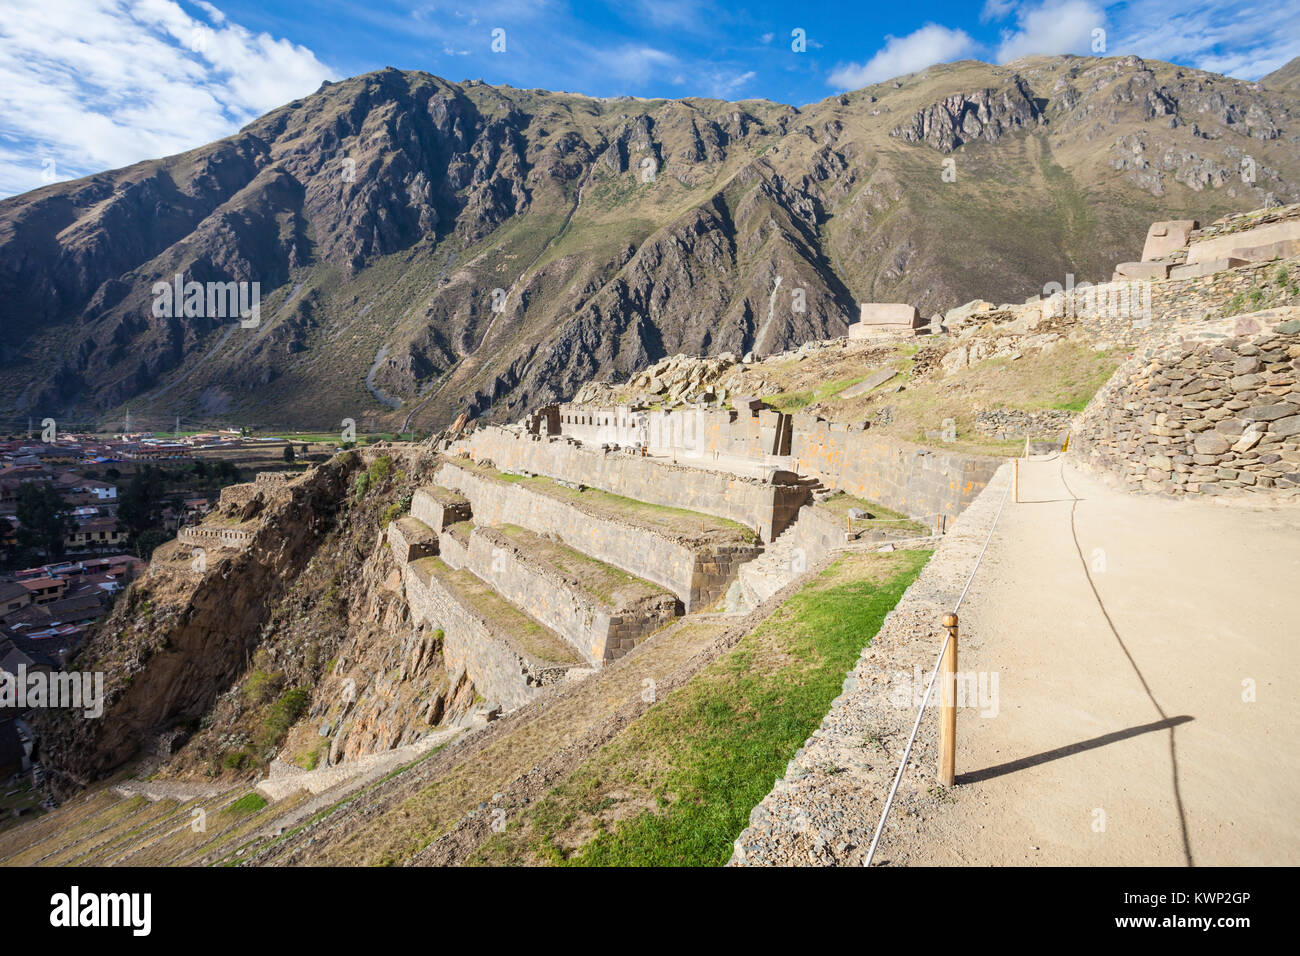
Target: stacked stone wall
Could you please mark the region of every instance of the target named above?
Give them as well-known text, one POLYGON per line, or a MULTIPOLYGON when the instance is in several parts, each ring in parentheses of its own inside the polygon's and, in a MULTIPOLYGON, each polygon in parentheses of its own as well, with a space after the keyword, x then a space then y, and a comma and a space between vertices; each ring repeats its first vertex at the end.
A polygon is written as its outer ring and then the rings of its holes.
POLYGON ((569 666, 530 660, 494 629, 475 608, 464 603, 425 566, 418 563, 409 567, 406 576, 406 596, 414 618, 443 629, 443 653, 446 672, 453 675, 463 669, 480 693, 509 710, 526 704, 543 686, 563 680, 569 666))
POLYGON ((979 494, 999 465, 1002 459, 932 449, 884 436, 844 423, 826 422, 809 416, 795 415, 792 448, 792 468, 801 474, 817 478, 825 485, 870 500, 909 516, 947 515, 956 516, 979 494))
POLYGON ((1176 494, 1266 494, 1291 498, 1300 494, 1300 310, 1286 308, 1204 323, 1150 343, 1125 362, 1080 416, 1071 434, 1071 450, 1092 466, 1113 475, 1135 489, 1176 494))
MULTIPOLYGON (((742 563, 762 552, 759 546, 742 543, 726 544, 673 538, 634 523, 593 515, 563 500, 540 493, 521 484, 502 481, 449 462, 439 469, 434 479, 444 487, 456 490, 470 501, 477 525, 513 524, 538 534, 554 536, 580 552, 667 588, 679 597, 688 611, 707 606, 722 598, 742 563)), ((458 559, 444 534, 439 544, 449 565, 458 559)))
POLYGON ((1082 337, 1100 347, 1141 348, 1184 325, 1223 319, 1228 308, 1256 289, 1266 288, 1280 269, 1285 269, 1293 279, 1300 278, 1300 258, 1256 263, 1219 271, 1203 276, 1147 282, 1135 281, 1104 283, 1060 293, 1060 301, 1044 300, 1044 310, 1052 309, 1074 320, 1082 337))
POLYGON ((1059 436, 1069 429, 1075 417, 1073 413, 1059 410, 1041 410, 993 409, 976 413, 975 432, 997 440, 1007 440, 1026 437, 1059 436))
POLYGON ((416 490, 412 498, 411 514, 437 532, 441 532, 451 525, 471 518, 469 501, 449 490, 435 487, 423 487, 416 490))
POLYGON ((599 489, 649 503, 691 510, 732 520, 758 532, 763 541, 770 541, 792 521, 800 506, 807 500, 807 490, 796 484, 776 484, 723 472, 676 465, 627 450, 607 450, 560 438, 543 438, 498 426, 484 426, 451 448, 479 460, 491 460, 499 470, 526 472, 599 489))
POLYGON ((527 553, 501 531, 481 526, 474 529, 467 552, 467 569, 492 586, 500 595, 564 637, 591 663, 615 659, 630 650, 642 639, 657 630, 677 615, 678 602, 674 595, 664 594, 626 606, 612 607, 527 553))
POLYGON ((711 460, 720 455, 758 459, 789 454, 790 416, 771 409, 760 409, 755 415, 747 408, 704 407, 665 409, 634 409, 627 405, 605 406, 572 403, 559 406, 558 423, 560 433, 589 445, 614 445, 646 448, 651 454, 674 457, 684 460, 711 460))
POLYGON ((209 525, 184 526, 177 532, 177 539, 180 543, 197 547, 213 547, 242 548, 252 540, 253 533, 251 529, 235 527, 224 527, 209 525))

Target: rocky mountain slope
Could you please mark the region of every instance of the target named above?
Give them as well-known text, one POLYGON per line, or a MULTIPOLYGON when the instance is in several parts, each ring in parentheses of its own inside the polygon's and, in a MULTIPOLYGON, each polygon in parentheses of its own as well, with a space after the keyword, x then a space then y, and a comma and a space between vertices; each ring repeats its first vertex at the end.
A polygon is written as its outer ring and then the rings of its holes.
POLYGON ((134 414, 333 430, 344 417, 391 428, 435 428, 462 412, 512 419, 543 401, 569 397, 588 379, 621 379, 671 354, 774 353, 805 341, 842 334, 859 301, 911 301, 928 313, 974 298, 1038 293, 1045 277, 1103 278, 1114 262, 1138 257, 1140 238, 1150 220, 1214 215, 1300 198, 1300 104, 1285 69, 1257 84, 1136 58, 1034 57, 999 67, 965 60, 798 108, 759 101, 602 99, 447 80, 389 69, 337 83, 264 116, 232 137, 187 153, 48 187, 0 202, 0 409, 8 426, 49 415, 63 422, 108 422, 129 405, 134 414), (261 320, 254 329, 228 318, 154 317, 154 283, 180 273, 193 280, 260 282, 261 320))
POLYGON ((430 478, 430 462, 416 445, 404 451, 346 452, 287 483, 261 481, 227 488, 209 528, 232 528, 248 535, 245 548, 171 541, 155 551, 149 570, 78 653, 75 666, 106 673, 104 720, 80 720, 73 711, 50 711, 39 719, 43 757, 52 791, 64 797, 130 761, 143 760, 154 779, 214 780, 223 786, 260 779, 277 753, 294 768, 309 769, 403 746, 440 723, 451 723, 470 709, 476 691, 463 674, 445 673, 439 632, 413 624, 395 579, 393 557, 377 536, 380 528, 408 503, 414 487, 430 478))

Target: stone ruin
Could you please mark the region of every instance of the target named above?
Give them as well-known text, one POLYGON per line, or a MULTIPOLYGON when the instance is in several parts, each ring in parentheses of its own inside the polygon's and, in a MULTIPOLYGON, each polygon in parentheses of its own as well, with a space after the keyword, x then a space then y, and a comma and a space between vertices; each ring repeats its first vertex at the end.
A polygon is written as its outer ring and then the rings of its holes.
POLYGON ((1113 281, 1138 280, 1190 279, 1255 263, 1300 256, 1300 203, 1281 207, 1228 216, 1203 229, 1196 220, 1178 220, 1155 222, 1149 229, 1140 262, 1119 263, 1115 268, 1113 281))
POLYGON ((899 336, 908 336, 920 334, 924 324, 916 307, 901 303, 862 303, 860 307, 860 317, 858 322, 850 325, 848 329, 849 341, 879 340, 899 336))

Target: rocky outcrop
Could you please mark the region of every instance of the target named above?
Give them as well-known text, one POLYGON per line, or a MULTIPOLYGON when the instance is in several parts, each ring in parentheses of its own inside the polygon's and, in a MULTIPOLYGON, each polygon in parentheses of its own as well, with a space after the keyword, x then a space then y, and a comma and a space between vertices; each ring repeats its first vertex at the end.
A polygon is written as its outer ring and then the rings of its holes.
POLYGON ((1015 75, 1008 85, 999 89, 984 89, 968 93, 957 93, 916 112, 909 121, 894 129, 890 134, 911 143, 923 143, 945 153, 951 152, 964 143, 979 140, 993 142, 1009 133, 1046 123, 1046 119, 1035 100, 1035 95, 1021 77, 1015 75))
MULTIPOLYGON (((278 490, 266 504, 252 537, 236 552, 195 552, 175 542, 157 550, 147 573, 132 585, 68 667, 105 674, 105 701, 102 719, 82 719, 78 713, 51 711, 40 724, 41 747, 54 791, 65 792, 95 780, 135 756, 155 733, 204 716, 242 672, 275 603, 298 576, 333 526, 355 464, 345 455, 278 490)), ((231 517, 219 509, 208 521, 217 526, 231 517)))

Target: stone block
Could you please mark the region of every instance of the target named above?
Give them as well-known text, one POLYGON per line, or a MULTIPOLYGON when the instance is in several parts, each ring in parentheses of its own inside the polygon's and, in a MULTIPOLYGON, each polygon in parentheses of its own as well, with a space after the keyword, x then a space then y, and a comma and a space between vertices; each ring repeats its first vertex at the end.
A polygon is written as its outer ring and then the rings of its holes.
POLYGON ((1197 228, 1198 223, 1194 220, 1155 221, 1149 228, 1142 254, 1142 261, 1150 261, 1163 258, 1188 245, 1190 233, 1197 228))
POLYGON ((1196 461, 1200 462, 1202 456, 1217 456, 1225 453, 1229 450, 1230 445, 1226 438, 1218 434, 1210 433, 1197 436, 1194 442, 1194 446, 1198 454, 1196 461))
POLYGON ((1170 279, 1187 279, 1196 278, 1250 264, 1248 259, 1229 256, 1192 263, 1172 266, 1169 273, 1170 279))
POLYGON ((1154 262, 1127 262, 1116 265, 1112 278, 1113 282, 1132 280, 1161 281, 1168 278, 1170 273, 1170 265, 1166 263, 1154 262))
POLYGON ((877 334, 896 332, 909 332, 921 327, 920 315, 915 306, 901 303, 862 303, 860 309, 860 321, 849 326, 848 333, 849 340, 858 340, 870 338, 877 334))

